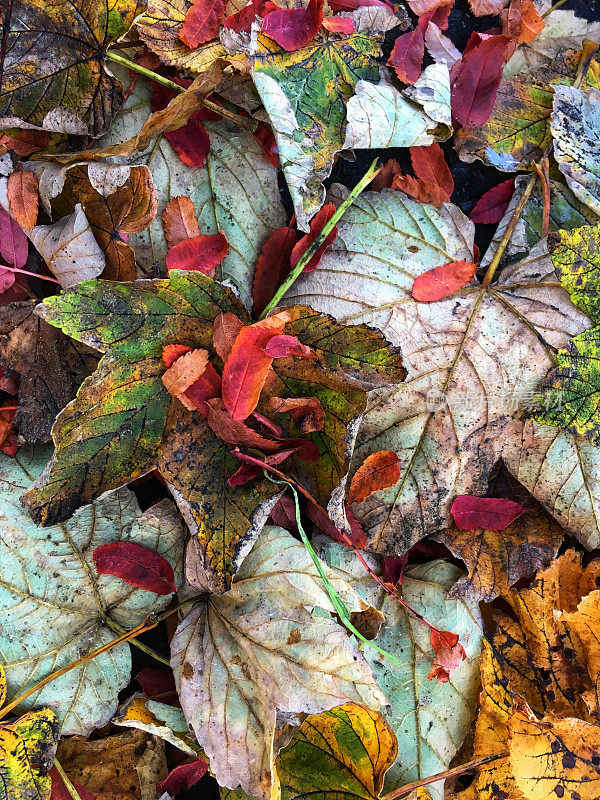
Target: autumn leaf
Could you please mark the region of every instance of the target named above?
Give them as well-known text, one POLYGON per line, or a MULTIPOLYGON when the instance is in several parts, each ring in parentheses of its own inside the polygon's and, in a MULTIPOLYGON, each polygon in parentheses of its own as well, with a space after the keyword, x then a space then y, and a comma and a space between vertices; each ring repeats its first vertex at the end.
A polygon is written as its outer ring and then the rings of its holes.
POLYGON ((396 38, 388 63, 393 67, 399 80, 404 83, 414 84, 421 74, 425 48, 424 30, 423 25, 419 23, 413 30, 402 34, 396 38))
POLYGON ((510 42, 510 37, 502 34, 485 37, 481 37, 477 34, 472 34, 462 59, 452 87, 452 114, 460 126, 467 129, 482 125, 486 122, 492 111, 502 76, 502 70, 506 50, 510 42))
POLYGON ((22 228, 31 229, 35 226, 37 220, 39 199, 38 194, 38 184, 36 175, 26 170, 19 170, 9 175, 7 185, 7 195, 12 215, 17 222, 22 228))
POLYGON ((261 28, 261 32, 271 38, 281 47, 288 52, 301 49, 308 46, 315 37, 321 25, 323 17, 323 0, 309 0, 308 5, 295 8, 273 10, 264 19, 261 28))
POLYGON ((223 233, 220 232, 212 235, 200 235, 184 239, 171 247, 167 253, 166 262, 168 270, 197 270, 211 277, 215 277, 216 268, 223 262, 229 250, 229 245, 223 233))
POLYGON ((355 454, 356 464, 379 449, 393 449, 399 454, 402 476, 397 486, 363 503, 358 516, 369 538, 369 547, 390 555, 402 554, 415 542, 448 526, 452 493, 485 495, 491 468, 501 458, 509 470, 568 531, 593 548, 600 540, 596 518, 600 505, 596 476, 599 452, 586 442, 549 426, 541 426, 507 409, 508 396, 518 409, 533 395, 552 364, 556 349, 590 325, 588 319, 574 308, 566 291, 557 285, 553 266, 541 242, 526 258, 503 269, 489 288, 477 283, 446 299, 423 305, 409 297, 415 277, 444 260, 471 260, 472 224, 451 204, 440 210, 419 204, 389 189, 378 194, 362 195, 338 227, 339 235, 315 272, 301 277, 288 294, 287 302, 303 302, 329 313, 375 324, 402 350, 410 376, 399 388, 373 403, 364 419, 355 454), (487 336, 493 337, 494 347, 487 351, 487 336), (342 279, 344 287, 343 297, 337 289, 342 279), (390 263, 397 266, 391 279, 390 263), (482 349, 490 354, 482 362, 482 349))
POLYGON ((56 416, 74 396, 80 384, 96 367, 98 356, 92 349, 73 341, 48 325, 34 313, 35 300, 6 305, 0 308, 0 364, 5 369, 19 374, 18 407, 15 417, 16 428, 27 442, 49 442, 51 427, 56 416))
POLYGON ((411 292, 412 298, 420 302, 435 302, 451 295, 469 283, 475 275, 477 265, 469 261, 455 261, 436 267, 421 274, 415 279, 411 292))
POLYGON ((156 786, 157 790, 161 792, 167 792, 173 796, 194 786, 207 773, 209 766, 207 762, 201 759, 190 763, 181 764, 173 768, 167 777, 158 782, 156 786))
POLYGON ((509 179, 487 191, 477 202, 470 213, 469 218, 476 223, 491 224, 499 222, 503 217, 508 207, 509 203, 514 191, 514 179, 509 179))
MULTIPOLYGON (((158 737, 177 748, 187 755, 196 758, 205 758, 204 754, 189 731, 188 724, 181 708, 151 699, 136 693, 121 706, 112 721, 114 725, 127 728, 134 728, 158 737)), ((168 674, 172 682, 172 694, 176 694, 172 673, 169 670, 168 674)), ((135 678, 140 681, 139 675, 135 678)))
MULTIPOLYGON (((16 696, 52 672, 115 638, 115 633, 133 628, 144 620, 149 612, 164 609, 171 599, 140 589, 134 589, 117 578, 99 576, 93 564, 93 552, 97 546, 118 541, 143 544, 168 558, 175 570, 176 582, 180 585, 184 542, 183 527, 171 503, 165 500, 142 514, 133 494, 125 488, 78 513, 72 522, 46 529, 36 528, 20 505, 19 496, 42 471, 49 455, 48 450, 21 448, 15 460, 0 455, 1 525, 5 533, 1 541, 0 593, 3 633, 0 643, 0 659, 6 671, 9 698, 16 696)), ((131 666, 129 645, 124 643, 63 675, 34 693, 19 705, 25 709, 45 704, 59 716, 62 734, 77 733, 85 735, 108 721, 117 707, 117 693, 128 684, 131 666)))
POLYGON ((292 227, 286 226, 277 229, 265 240, 256 264, 252 290, 253 300, 253 311, 255 315, 259 316, 272 298, 276 290, 282 283, 289 273, 291 256, 298 239, 298 235, 292 227))
MULTIPOLYGON (((319 713, 351 700, 377 710, 386 702, 356 644, 332 618, 310 614, 315 605, 333 613, 335 609, 307 550, 282 528, 266 527, 244 561, 228 594, 208 596, 206 603, 194 607, 180 624, 172 642, 172 666, 179 680, 182 705, 199 742, 210 759, 211 769, 222 786, 241 787, 251 795, 269 798, 273 779, 276 711, 287 712, 319 713)), ((330 582, 356 617, 373 611, 346 582, 339 571, 325 567, 330 582)), ((202 591, 211 581, 198 562, 187 563, 188 580, 202 591)))
POLYGON ((105 71, 104 64, 107 46, 124 34, 132 23, 139 10, 136 0, 121 0, 110 5, 95 1, 91 3, 59 1, 50 6, 40 0, 22 0, 12 5, 8 25, 8 46, 4 63, 2 86, 0 93, 0 127, 6 128, 16 124, 65 133, 100 135, 107 130, 123 99, 121 83, 105 71))
POLYGON ((0 207, 0 254, 4 260, 14 267, 23 268, 27 262, 28 254, 28 240, 26 235, 22 229, 18 224, 4 209, 0 207))
POLYGON ((467 495, 462 495, 455 498, 451 508, 451 513, 455 523, 459 530, 470 531, 482 528, 498 531, 504 530, 521 515, 526 512, 526 508, 516 502, 503 498, 476 497, 467 495))
POLYGON ((379 796, 386 771, 396 760, 398 749, 394 732, 383 715, 355 703, 347 703, 324 713, 308 716, 292 737, 291 742, 281 751, 277 760, 277 774, 281 784, 281 800, 291 800, 307 792, 318 792, 321 800, 333 800, 340 791, 350 799, 373 800, 379 796))
POLYGON ((217 36, 219 25, 227 6, 227 0, 193 0, 191 6, 187 12, 178 34, 183 43, 189 48, 193 49, 217 36))
POLYGON ((170 248, 182 241, 200 235, 200 230, 196 219, 194 206, 189 197, 183 195, 172 198, 167 204, 161 216, 162 220, 164 233, 168 248, 170 248))
POLYGON ((161 595, 172 594, 176 592, 177 588, 174 582, 174 573, 171 564, 162 556, 147 547, 136 542, 121 542, 99 545, 93 552, 93 560, 95 568, 99 575, 112 575, 136 587, 161 595))
POLYGON ((379 451, 368 456, 353 476, 348 494, 348 503, 361 502, 374 492, 389 488, 397 483, 400 478, 400 470, 398 456, 394 451, 379 451))

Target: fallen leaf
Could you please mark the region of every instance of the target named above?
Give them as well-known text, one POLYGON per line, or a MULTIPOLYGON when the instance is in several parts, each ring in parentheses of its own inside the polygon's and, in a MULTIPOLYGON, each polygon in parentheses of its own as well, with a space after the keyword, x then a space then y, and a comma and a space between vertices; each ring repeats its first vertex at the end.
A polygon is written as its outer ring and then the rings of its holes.
MULTIPOLYGON (((0 595, 3 612, 3 634, 0 646, 0 656, 6 670, 9 697, 17 696, 53 671, 112 640, 116 634, 104 623, 107 617, 121 629, 127 630, 141 623, 150 612, 164 610, 171 599, 133 588, 119 579, 98 576, 91 556, 98 545, 117 541, 142 543, 169 559, 176 572, 176 582, 180 585, 184 542, 183 528, 171 503, 163 501, 142 514, 132 493, 125 488, 77 514, 73 522, 43 530, 33 525, 19 502, 19 496, 42 471, 46 464, 49 451, 21 448, 17 460, 1 456, 0 476, 3 528, 7 536, 1 540, 0 595), (38 621, 42 615, 44 620, 42 627, 38 621)), ((47 704, 59 716, 63 735, 74 733, 85 735, 109 721, 117 706, 117 694, 129 682, 131 659, 128 643, 124 643, 58 678, 34 693, 20 704, 25 709, 47 704)))
MULTIPOLYGON (((51 791, 50 800, 72 800, 72 795, 54 765, 49 772, 51 779, 51 791)), ((95 796, 90 793, 83 785, 77 782, 71 782, 82 800, 96 800, 95 796)))
POLYGON ((344 145, 346 104, 353 94, 359 80, 378 80, 379 71, 375 61, 380 51, 379 36, 356 34, 340 41, 332 39, 315 43, 290 53, 280 48, 266 34, 259 34, 253 60, 252 77, 272 124, 284 173, 292 198, 299 228, 306 231, 310 220, 323 204, 325 192, 322 182, 331 172, 335 155, 344 145))
POLYGON ((507 4, 508 4, 509 0, 469 0, 469 3, 472 13, 477 16, 498 15, 507 4))
POLYGON ((449 683, 451 677, 455 671, 467 657, 466 651, 463 646, 459 641, 459 637, 455 634, 448 636, 449 632, 445 631, 440 631, 434 628, 430 632, 430 640, 435 652, 435 656, 430 671, 427 676, 427 680, 435 680, 439 684, 449 683))
POLYGON ((430 55, 436 63, 444 63, 450 70, 462 57, 462 55, 449 38, 443 34, 440 28, 434 22, 429 22, 424 35, 426 48, 430 55))
POLYGON ((413 30, 402 34, 396 38, 388 62, 394 69, 398 78, 402 83, 414 84, 421 74, 425 48, 424 29, 420 23, 413 30))
POLYGON ((93 552, 93 563, 99 575, 112 575, 134 586, 159 595, 176 594, 177 588, 174 582, 175 578, 172 566, 165 558, 149 548, 136 542, 127 542, 121 541, 97 546, 93 552))
MULTIPOLYGON (((220 397, 207 401, 208 410, 207 417, 208 425, 216 436, 223 441, 233 445, 258 449, 267 452, 273 452, 279 450, 281 445, 278 441, 266 438, 240 420, 235 419, 224 406, 220 397)), ((229 485, 240 485, 237 483, 233 484, 228 481, 229 485)))
POLYGON ((533 0, 512 0, 508 9, 504 10, 501 15, 501 19, 503 24, 503 32, 508 33, 517 43, 524 44, 529 44, 542 32, 545 26, 545 22, 538 12, 534 4, 533 0))
POLYGON ((196 219, 194 206, 189 197, 183 195, 172 198, 167 204, 161 216, 162 220, 164 233, 168 248, 171 248, 183 240, 193 238, 200 235, 200 230, 196 219))
POLYGON ((454 499, 451 509, 451 514, 458 529, 464 531, 472 531, 480 528, 501 531, 507 527, 521 515, 526 512, 526 508, 516 502, 503 498, 478 497, 469 495, 461 495, 454 499))
POLYGON ((215 276, 217 266, 223 262, 229 250, 229 245, 223 233, 219 233, 211 235, 201 235, 182 240, 167 251, 166 261, 168 270, 197 270, 211 277, 215 276))
MULTIPOLYGON (((295 244, 291 252, 289 263, 290 271, 294 269, 300 259, 312 244, 319 236, 325 224, 329 221, 336 211, 334 203, 327 203, 316 214, 311 221, 310 226, 310 231, 295 244)), ((326 250, 333 242, 337 236, 337 226, 334 227, 321 244, 310 260, 303 269, 303 272, 310 272, 316 268, 323 254, 326 250)))
POLYGON ((4 208, 0 207, 0 256, 10 265, 20 269, 24 267, 27 261, 28 255, 28 240, 26 235, 22 229, 14 219, 6 212, 4 208))
POLYGON ((193 49, 217 36, 220 23, 224 15, 228 0, 193 0, 178 33, 180 39, 188 48, 193 49))
POLYGON ((554 93, 553 109, 550 121, 554 156, 570 188, 577 197, 597 214, 600 214, 600 170, 594 157, 595 149, 594 144, 600 135, 600 114, 598 110, 599 93, 591 88, 588 94, 572 86, 556 86, 554 93))
POLYGON ((432 195, 432 202, 438 207, 444 202, 450 202, 450 197, 454 189, 454 180, 445 160, 443 151, 439 144, 434 143, 426 147, 420 146, 414 146, 410 148, 411 162, 414 171, 418 178, 425 184, 432 195))
POLYGON ((448 0, 408 0, 408 5, 413 13, 420 16, 448 4, 448 0))
POLYGON ((256 316, 260 316, 266 306, 290 271, 290 259, 298 238, 297 234, 292 227, 286 226, 277 229, 266 239, 261 249, 255 269, 252 291, 253 299, 253 311, 256 316))
MULTIPOLYGON (((325 560, 345 577, 349 585, 383 614, 386 622, 373 642, 400 659, 400 665, 394 665, 370 648, 364 651, 365 657, 371 666, 378 684, 389 700, 392 712, 387 719, 397 735, 399 756, 386 775, 384 793, 391 792, 407 783, 428 777, 446 769, 465 737, 475 713, 479 688, 479 657, 482 641, 482 624, 477 603, 468 598, 463 601, 447 600, 446 593, 461 574, 459 568, 442 561, 435 561, 413 567, 405 572, 402 587, 402 598, 438 629, 451 628, 465 648, 467 659, 454 671, 448 683, 438 684, 427 679, 436 655, 430 641, 430 628, 383 590, 367 572, 353 552, 337 544, 328 542, 323 548, 325 560)), ((368 556, 376 574, 381 574, 381 560, 368 556)), ((435 798, 443 795, 441 782, 431 786, 435 798)))
POLYGON ((276 413, 289 413, 295 424, 302 433, 309 433, 323 429, 325 421, 325 415, 323 407, 319 399, 315 397, 281 398, 277 397, 271 397, 269 403, 272 410, 276 413))
POLYGON ((57 278, 63 287, 68 288, 90 279, 97 277, 104 271, 106 264, 105 257, 94 236, 92 229, 81 204, 77 203, 73 213, 50 225, 35 226, 29 233, 29 237, 46 262, 50 270, 57 278))
POLYGON ((162 376, 162 381, 169 393, 176 398, 189 410, 197 409, 206 415, 209 411, 205 401, 221 396, 221 378, 209 361, 209 354, 207 350, 201 349, 192 349, 185 346, 172 345, 164 348, 162 357, 168 369, 162 376), (172 356, 167 357, 168 351, 173 349, 178 350, 172 356))
POLYGON ((342 791, 349 800, 372 800, 379 797, 386 771, 396 760, 398 749, 394 732, 383 715, 355 703, 347 703, 324 713, 308 716, 294 733, 290 742, 280 753, 276 762, 277 774, 281 784, 281 800, 292 800, 307 792, 316 793, 325 800, 333 798, 336 792, 342 791), (310 763, 310 773, 305 767, 310 763))
MULTIPOLYGON (((111 723, 117 726, 138 729, 162 739, 180 750, 187 755, 196 758, 205 758, 204 754, 189 731, 188 724, 181 708, 170 705, 136 694, 131 697, 119 710, 111 723)), ((162 670, 170 677, 169 692, 177 698, 174 677, 171 671, 162 670)), ((139 675, 135 678, 139 680, 139 675)))
POLYGON ((193 762, 181 764, 172 769, 167 777, 158 782, 156 787, 159 792, 167 792, 173 796, 194 786, 207 773, 209 766, 207 762, 203 760, 198 760, 193 762))
POLYGON ((18 407, 14 421, 17 429, 27 442, 49 442, 51 438, 51 426, 56 416, 74 396, 80 384, 96 368, 98 356, 91 348, 73 341, 46 323, 34 313, 36 301, 25 301, 6 305, 0 308, 0 365, 19 374, 18 407))
POLYGON ((374 492, 394 486, 400 480, 400 471, 398 455, 395 451, 379 451, 368 456, 352 477, 348 494, 348 503, 361 502, 374 492))
MULTIPOLYGON (((179 679, 182 706, 220 784, 234 789, 239 785, 252 795, 269 798, 273 779, 276 712, 319 713, 350 700, 377 709, 386 703, 355 643, 332 618, 312 616, 311 609, 318 606, 331 612, 335 610, 308 551, 282 528, 265 528, 241 567, 229 593, 209 596, 207 602, 194 607, 180 624, 172 642, 172 666, 179 679), (324 650, 314 645, 326 642, 324 650)), ((350 610, 359 614, 375 611, 348 586, 341 573, 324 565, 326 574, 350 610)), ((199 566, 192 571, 188 560, 188 578, 196 588, 205 589, 208 577, 199 566)))
POLYGON ((308 46, 315 37, 321 25, 323 17, 323 0, 309 0, 308 5, 295 8, 285 8, 272 11, 265 18, 262 23, 261 32, 273 40, 286 51, 295 51, 308 46))
POLYGON ((466 286, 474 277, 478 266, 470 261, 455 261, 436 267, 421 274, 414 281, 411 292, 412 297, 419 302, 432 302, 444 299, 466 286))
POLYGON ((512 178, 494 187, 486 192, 484 194, 475 205, 469 215, 469 217, 474 223, 492 224, 500 222, 504 215, 508 207, 514 191, 515 182, 512 178))
POLYGON ((355 32, 354 21, 353 19, 344 18, 340 16, 334 17, 325 17, 322 22, 323 27, 329 31, 334 33, 338 33, 347 36, 351 35, 355 32))
POLYGON ((57 757, 69 778, 83 785, 93 796, 107 800, 148 800, 155 797, 155 784, 166 774, 166 763, 162 741, 139 730, 129 730, 121 733, 108 735, 103 738, 91 740, 77 736, 62 740, 58 749, 57 757))
POLYGON ((12 215, 20 227, 31 230, 37 222, 39 198, 38 193, 38 183, 35 174, 26 170, 19 170, 8 176, 7 195, 12 215))
POLYGON ((469 574, 461 578, 449 592, 450 597, 469 597, 489 603, 498 596, 508 593, 510 587, 522 578, 530 578, 539 570, 548 566, 563 541, 563 534, 559 526, 542 509, 536 508, 529 511, 526 517, 518 518, 501 532, 485 528, 466 532, 454 527, 437 534, 436 538, 448 547, 452 553, 466 563, 469 574))
POLYGON ((307 358, 316 358, 316 353, 309 347, 301 343, 297 337, 285 334, 280 334, 272 337, 265 346, 264 351, 270 358, 284 358, 292 356, 307 358))
POLYGON ((505 267, 489 289, 476 284, 456 295, 433 304, 420 304, 409 297, 415 277, 443 260, 471 260, 472 225, 455 206, 447 205, 440 210, 419 204, 392 190, 362 195, 340 223, 338 237, 313 274, 302 276, 287 294, 287 301, 306 303, 322 311, 356 320, 365 319, 401 347, 411 378, 373 403, 364 419, 355 453, 356 463, 380 448, 397 450, 403 475, 398 486, 377 495, 376 502, 365 500, 358 516, 369 537, 369 547, 385 554, 401 555, 415 542, 448 526, 452 494, 485 494, 491 468, 501 457, 508 469, 566 529, 591 548, 599 542, 600 493, 596 478, 600 453, 587 442, 550 426, 541 426, 520 416, 554 361, 554 353, 574 335, 589 327, 589 320, 574 308, 566 291, 558 286, 553 266, 542 242, 521 261, 505 267), (494 340, 494 348, 487 349, 488 336, 494 340), (391 285, 390 263, 396 265, 391 285), (482 362, 482 347, 488 355, 482 362))
POLYGON ((213 322, 213 337, 212 339, 215 350, 223 362, 226 362, 237 336, 244 324, 240 318, 231 312, 221 312, 215 318, 213 322))
POLYGON ((8 47, 3 65, 3 78, 0 96, 0 128, 9 128, 14 125, 35 127, 51 131, 98 136, 105 132, 122 101, 122 84, 105 70, 106 47, 127 32, 139 10, 136 0, 123 0, 110 6, 95 0, 89 4, 78 0, 72 3, 62 0, 50 6, 38 0, 23 0, 13 7, 7 32, 8 47))
MULTIPOLYGON (((479 37, 479 41, 465 51, 453 83, 451 99, 453 117, 461 127, 467 129, 483 125, 488 119, 494 107, 498 90, 502 77, 502 69, 507 48, 511 40, 508 36, 501 34, 484 37, 479 37)), ((471 36, 478 37, 478 33, 471 36)))

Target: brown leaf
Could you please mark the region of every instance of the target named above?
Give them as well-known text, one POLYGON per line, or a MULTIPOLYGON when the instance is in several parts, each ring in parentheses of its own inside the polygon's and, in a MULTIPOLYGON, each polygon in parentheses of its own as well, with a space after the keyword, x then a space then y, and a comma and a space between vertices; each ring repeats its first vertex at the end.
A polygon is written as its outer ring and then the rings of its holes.
POLYGON ((28 301, 0 307, 0 334, 4 335, 0 342, 0 363, 4 369, 15 370, 20 376, 18 401, 19 405, 15 419, 17 429, 27 442, 47 442, 51 440, 50 431, 56 416, 73 397, 82 380, 95 369, 98 359, 96 352, 89 347, 69 338, 57 329, 49 325, 33 312, 37 303, 28 301))
POLYGON ((193 203, 189 197, 183 196, 177 196, 170 200, 162 214, 163 229, 168 248, 172 247, 185 239, 192 238, 200 235, 200 229, 197 222, 193 203))
POLYGON ((57 759, 71 780, 76 781, 101 800, 153 800, 156 796, 155 784, 167 775, 163 741, 136 728, 123 733, 111 735, 101 739, 91 740, 78 736, 63 739, 58 748, 57 759))
POLYGON ((348 503, 361 502, 374 492, 394 486, 400 480, 400 470, 398 454, 394 451, 387 450, 373 453, 367 457, 355 473, 352 478, 348 495, 348 503))
POLYGON ((289 413, 296 426, 304 433, 309 433, 323 429, 325 418, 324 410, 319 399, 315 397, 297 398, 289 398, 271 397, 268 404, 275 413, 289 413))
POLYGON ((21 227, 29 230, 33 228, 37 221, 39 201, 38 190, 38 182, 35 174, 27 170, 20 170, 9 174, 7 185, 7 194, 12 214, 21 227))

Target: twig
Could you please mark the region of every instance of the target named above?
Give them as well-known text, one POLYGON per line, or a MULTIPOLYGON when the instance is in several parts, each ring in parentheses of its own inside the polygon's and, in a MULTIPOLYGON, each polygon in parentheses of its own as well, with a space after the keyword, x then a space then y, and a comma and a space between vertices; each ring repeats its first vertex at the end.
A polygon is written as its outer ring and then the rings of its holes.
POLYGON ((557 0, 557 2, 553 5, 543 14, 542 14, 541 18, 544 19, 550 14, 554 11, 562 6, 568 0, 557 0))
POLYGON ((369 169, 340 205, 333 215, 324 226, 322 230, 300 258, 297 264, 277 290, 274 296, 262 312, 260 319, 264 319, 272 309, 276 307, 285 294, 298 278, 345 212, 380 171, 381 167, 377 168, 377 159, 375 159, 369 169))
MULTIPOLYGON (((107 59, 120 64, 125 67, 178 93, 184 93, 186 89, 175 82, 126 58, 111 51, 107 52, 107 59)), ((203 106, 247 129, 254 130, 257 126, 257 122, 251 117, 246 117, 229 110, 210 100, 205 98, 200 101, 203 106)))
POLYGON ((54 766, 61 778, 67 790, 73 799, 74 800, 82 800, 82 799, 79 793, 62 766, 55 757, 54 766))
POLYGON ((496 760, 506 757, 506 754, 496 754, 477 759, 456 767, 423 779, 405 785, 391 792, 381 796, 380 800, 396 800, 399 796, 407 795, 419 788, 448 778, 457 776, 476 769, 481 766, 496 760))

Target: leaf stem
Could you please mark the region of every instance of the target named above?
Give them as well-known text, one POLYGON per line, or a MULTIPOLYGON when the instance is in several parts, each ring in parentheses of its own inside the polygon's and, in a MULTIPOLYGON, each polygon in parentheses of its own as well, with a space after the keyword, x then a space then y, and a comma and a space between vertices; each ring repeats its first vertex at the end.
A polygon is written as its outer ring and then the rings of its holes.
POLYGON ((324 226, 320 233, 303 254, 296 265, 278 289, 261 314, 259 319, 264 319, 272 309, 276 307, 289 288, 293 285, 329 234, 346 211, 380 171, 382 167, 377 167, 377 159, 375 159, 368 170, 340 205, 331 218, 324 226))
POLYGON ((54 764, 53 764, 61 778, 67 790, 73 799, 74 800, 82 800, 82 799, 79 793, 62 766, 55 757, 54 764))
POLYGON ((553 5, 543 14, 541 18, 544 19, 551 13, 559 8, 567 2, 567 0, 557 0, 557 2, 553 5))
MULTIPOLYGON (((120 64, 125 67, 178 93, 184 93, 186 89, 175 82, 124 57, 112 51, 107 52, 107 59, 120 64)), ((246 117, 229 110, 214 102, 205 98, 200 101, 203 106, 216 113, 247 129, 255 130, 257 126, 257 122, 250 117, 246 117)))
MULTIPOLYGON (((157 661, 170 668, 170 661, 159 654, 159 653, 149 646, 140 641, 136 638, 131 638, 130 643, 146 654, 149 655, 157 661)), ((108 617, 105 617, 104 621, 108 627, 109 627, 116 633, 120 635, 126 633, 126 629, 125 629, 108 617)))
POLYGON ((380 800, 396 800, 399 796, 407 795, 419 788, 448 778, 457 776, 476 769, 481 766, 506 756, 506 754, 494 754, 470 761, 456 767, 434 775, 427 778, 421 779, 405 785, 391 792, 381 796, 380 800))
POLYGON ((52 277, 32 272, 14 267, 11 267, 0 263, 0 269, 15 273, 23 274, 29 276, 42 280, 53 282, 59 284, 60 282, 56 279, 52 277))

